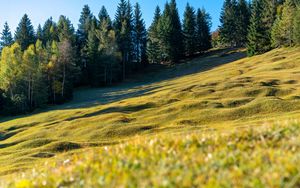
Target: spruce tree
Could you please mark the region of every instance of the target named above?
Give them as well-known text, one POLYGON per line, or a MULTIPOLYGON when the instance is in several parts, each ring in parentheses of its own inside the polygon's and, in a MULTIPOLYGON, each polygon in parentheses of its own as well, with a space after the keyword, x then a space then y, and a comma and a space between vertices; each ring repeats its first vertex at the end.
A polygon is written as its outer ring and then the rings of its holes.
POLYGON ((87 56, 88 60, 87 67, 88 73, 89 74, 85 75, 89 77, 89 83, 94 86, 97 86, 100 81, 99 77, 98 79, 99 73, 99 68, 100 68, 98 64, 99 62, 99 54, 98 49, 99 45, 99 41, 96 35, 96 30, 97 24, 95 19, 94 21, 92 21, 90 29, 88 33, 88 37, 85 51, 87 52, 87 56))
POLYGON ((15 36, 15 41, 20 44, 22 51, 26 50, 29 45, 35 43, 35 34, 34 29, 29 18, 27 14, 25 14, 22 18, 16 29, 15 36))
POLYGON ((133 50, 132 40, 133 24, 133 20, 132 9, 129 1, 127 2, 124 0, 120 0, 120 2, 118 6, 116 15, 115 17, 114 28, 116 32, 118 48, 120 51, 122 55, 122 68, 123 74, 122 79, 125 79, 126 75, 127 72, 131 70, 132 66, 131 65, 131 58, 133 50))
POLYGON ((39 24, 37 28, 36 34, 36 38, 37 40, 41 40, 42 42, 43 38, 43 33, 41 25, 39 24))
POLYGON ((189 5, 189 2, 186 6, 184 14, 183 27, 184 40, 185 50, 185 54, 188 56, 194 55, 197 49, 197 43, 196 22, 196 17, 194 8, 189 5))
POLYGON ((238 47, 239 46, 245 46, 247 42, 247 38, 248 30, 250 19, 250 8, 246 0, 239 0, 237 5, 237 9, 236 26, 236 32, 235 39, 238 47))
POLYGON ((159 42, 159 44, 162 56, 162 60, 168 62, 178 62, 183 55, 184 53, 183 35, 181 27, 181 24, 178 12, 177 6, 175 0, 173 0, 169 3, 167 3, 166 2, 164 11, 162 16, 158 24, 159 42))
POLYGON ((98 68, 96 69, 98 73, 96 73, 98 78, 98 83, 100 80, 100 84, 111 85, 113 81, 117 81, 119 80, 118 76, 120 75, 120 62, 118 58, 116 36, 115 32, 111 27, 111 20, 109 16, 105 16, 100 23, 99 27, 96 30, 96 35, 99 42, 98 53, 98 57, 99 59, 97 64, 98 68))
POLYGON ((247 52, 249 56, 251 56, 259 54, 264 52, 263 49, 263 43, 265 31, 264 30, 261 18, 263 11, 262 4, 261 0, 253 0, 252 5, 252 12, 250 20, 250 24, 247 39, 248 39, 247 48, 247 52))
POLYGON ((170 22, 171 26, 170 41, 171 48, 170 49, 170 60, 174 62, 178 62, 183 55, 184 53, 183 36, 181 23, 180 19, 176 2, 176 0, 171 0, 170 5, 170 22))
POLYGON ((161 61, 165 61, 163 62, 170 61, 172 58, 171 53, 171 49, 173 46, 171 43, 172 27, 170 15, 170 6, 168 2, 165 5, 165 7, 162 15, 160 19, 159 20, 157 27, 158 35, 159 47, 161 55, 161 61))
POLYGON ((82 48, 86 43, 88 37, 88 33, 90 29, 91 25, 91 22, 93 18, 93 16, 88 5, 84 5, 79 21, 77 33, 79 46, 82 48))
POLYGON ((47 19, 42 28, 42 32, 43 40, 42 39, 43 45, 46 45, 51 46, 53 40, 54 41, 58 41, 58 34, 57 27, 56 23, 52 20, 52 17, 48 18, 50 19, 47 19))
POLYGON ((106 6, 102 6, 102 7, 98 15, 99 21, 99 25, 101 25, 103 24, 101 23, 105 21, 108 26, 107 26, 110 30, 112 27, 112 22, 110 17, 105 7, 106 6))
POLYGON ((272 49, 272 35, 271 37, 272 28, 276 19, 277 15, 277 8, 279 4, 280 3, 276 0, 262 0, 261 3, 262 9, 263 9, 261 17, 262 23, 262 25, 264 32, 262 40, 262 47, 261 51, 264 52, 268 51, 272 49))
POLYGON ((296 45, 300 45, 300 7, 297 7, 294 18, 293 29, 293 39, 296 45))
POLYGON ((272 32, 272 39, 273 45, 274 47, 287 46, 292 46, 293 44, 293 36, 294 36, 293 32, 294 16, 296 9, 296 4, 295 6, 294 0, 286 0, 283 6, 282 15, 279 17, 277 19, 273 27, 272 32))
POLYGON ((221 22, 220 31, 220 36, 223 44, 231 46, 233 46, 237 45, 236 42, 236 36, 237 26, 236 28, 237 20, 236 22, 237 14, 237 4, 235 0, 225 0, 223 6, 221 13, 220 22, 221 22))
MULTIPOLYGON (((80 61, 79 65, 84 73, 87 65, 86 65, 88 62, 88 55, 86 50, 87 48, 87 44, 89 32, 91 30, 93 18, 94 17, 92 14, 90 9, 88 5, 84 5, 79 21, 77 33, 77 45, 78 49, 77 49, 80 55, 80 61)), ((84 74, 81 76, 86 77, 88 76, 84 74)), ((84 78, 82 78, 81 81, 83 82, 84 78)))
POLYGON ((196 40, 197 44, 196 47, 198 52, 203 52, 211 48, 212 44, 212 37, 210 32, 211 26, 211 18, 209 14, 204 10, 206 9, 198 9, 197 13, 196 28, 196 40))
POLYGON ((13 44, 13 40, 11 32, 9 26, 7 22, 5 22, 3 31, 2 31, 0 39, 0 53, 1 51, 4 47, 5 47, 9 46, 13 44))
POLYGON ((139 4, 137 3, 136 3, 134 12, 133 27, 133 37, 134 51, 133 53, 135 62, 137 63, 136 67, 140 67, 142 63, 145 64, 147 59, 146 57, 147 39, 147 33, 145 23, 142 17, 141 9, 139 4))
POLYGON ((75 35, 74 31, 75 31, 73 26, 71 22, 67 17, 62 15, 63 16, 60 16, 57 27, 58 37, 59 41, 69 40, 73 46, 75 43, 75 35))
POLYGON ((148 61, 151 63, 160 63, 161 59, 160 57, 161 55, 159 44, 159 37, 158 26, 161 16, 161 11, 158 5, 155 10, 154 18, 152 23, 148 31, 148 38, 147 51, 148 61))

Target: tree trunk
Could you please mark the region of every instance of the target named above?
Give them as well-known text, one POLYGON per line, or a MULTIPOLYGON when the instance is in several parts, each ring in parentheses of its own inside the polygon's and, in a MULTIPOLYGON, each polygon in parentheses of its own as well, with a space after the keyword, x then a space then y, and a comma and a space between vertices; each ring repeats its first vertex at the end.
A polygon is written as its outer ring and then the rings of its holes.
POLYGON ((65 82, 66 72, 65 68, 66 69, 65 64, 63 64, 63 65, 63 75, 62 88, 62 94, 61 92, 62 96, 63 98, 64 96, 65 82))

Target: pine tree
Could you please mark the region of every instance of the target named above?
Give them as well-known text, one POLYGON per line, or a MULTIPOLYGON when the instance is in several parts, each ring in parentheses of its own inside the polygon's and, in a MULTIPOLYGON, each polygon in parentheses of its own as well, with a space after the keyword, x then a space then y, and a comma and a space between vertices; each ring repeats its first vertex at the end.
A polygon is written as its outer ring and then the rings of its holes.
POLYGON ((88 5, 84 5, 79 21, 79 23, 77 33, 79 44, 79 45, 82 49, 85 45, 88 37, 88 33, 91 27, 91 22, 93 18, 93 16, 88 5))
POLYGON ((13 44, 13 40, 11 32, 7 22, 5 22, 3 31, 2 31, 0 39, 0 52, 1 52, 3 48, 9 46, 13 44))
POLYGON ((111 27, 111 21, 108 15, 107 17, 103 17, 102 21, 100 22, 99 29, 96 30, 96 34, 97 38, 99 41, 98 53, 100 53, 98 56, 97 71, 98 81, 105 85, 111 85, 114 81, 118 81, 118 77, 120 74, 121 69, 120 64, 120 60, 116 57, 120 56, 117 53, 117 47, 116 36, 115 32, 111 27))
POLYGON ((265 31, 264 30, 261 18, 263 11, 262 4, 261 0, 253 0, 252 5, 252 14, 250 20, 250 24, 247 39, 248 39, 247 48, 247 52, 249 56, 251 56, 259 54, 264 52, 263 42, 264 38, 265 31))
POLYGON ((277 10, 279 3, 277 0, 263 0, 261 1, 262 5, 262 9, 263 9, 261 18, 262 22, 262 25, 264 32, 262 39, 262 47, 261 51, 264 52, 266 52, 272 49, 272 35, 271 37, 272 28, 276 19, 277 15, 277 10))
POLYGON ((150 27, 149 26, 148 35, 147 54, 149 62, 152 63, 159 63, 161 60, 160 55, 161 57, 161 54, 159 46, 159 37, 158 26, 161 16, 161 11, 159 7, 160 6, 157 6, 155 12, 153 21, 150 27))
POLYGON ((221 13, 220 22, 221 22, 220 31, 220 36, 223 44, 233 46, 237 45, 236 43, 236 39, 237 23, 236 19, 237 17, 237 4, 235 0, 225 0, 223 6, 221 13))
POLYGON ((35 43, 35 34, 34 29, 29 18, 28 17, 26 13, 22 18, 16 30, 15 35, 15 41, 20 44, 22 51, 26 50, 29 45, 35 43))
POLYGON ((300 45, 300 7, 297 7, 294 18, 293 29, 293 41, 294 41, 296 45, 300 45))
POLYGON ((172 45, 170 41, 171 39, 171 33, 172 29, 171 27, 170 10, 170 6, 168 2, 165 5, 165 7, 162 15, 160 19, 159 20, 157 27, 158 35, 159 47, 161 54, 161 61, 170 61, 171 59, 171 52, 172 45))
POLYGON ((189 5, 189 2, 186 6, 186 8, 184 14, 183 28, 184 40, 185 50, 185 54, 189 56, 193 55, 196 52, 197 48, 197 42, 196 23, 196 17, 194 8, 189 5))
MULTIPOLYGON (((77 42, 78 52, 80 55, 80 61, 79 65, 83 73, 82 75, 83 77, 87 77, 89 75, 84 74, 86 71, 87 64, 89 63, 88 60, 87 48, 87 44, 89 32, 91 29, 94 16, 92 14, 88 5, 84 5, 79 21, 79 23, 77 33, 77 42)), ((81 77, 81 82, 85 82, 86 81, 82 81, 86 79, 82 78, 81 77)))
POLYGON ((165 4, 165 8, 162 16, 158 23, 159 43, 163 61, 178 62, 183 55, 184 54, 183 35, 181 27, 181 24, 178 12, 177 6, 175 0, 173 0, 169 3, 171 4, 167 3, 165 4))
POLYGON ((89 77, 89 83, 94 86, 97 86, 100 81, 99 77, 98 79, 99 67, 100 69, 99 62, 99 57, 100 55, 98 50, 99 46, 99 41, 96 35, 96 30, 97 24, 95 18, 94 21, 91 22, 90 31, 89 29, 87 43, 85 47, 87 49, 85 49, 87 57, 87 75, 85 75, 89 77))
POLYGON ((132 25, 133 21, 132 9, 129 1, 127 2, 124 0, 120 0, 120 2, 118 6, 117 11, 115 18, 114 27, 116 32, 118 47, 122 55, 122 66, 123 74, 122 78, 125 79, 126 75, 127 72, 132 69, 131 62, 131 58, 133 50, 132 40, 133 24, 132 25))
POLYGON ((57 27, 58 37, 60 42, 61 41, 68 40, 73 46, 75 43, 75 36, 74 31, 75 31, 73 26, 70 20, 65 16, 60 16, 57 27))
POLYGON ((44 46, 48 45, 51 46, 53 40, 54 41, 58 41, 58 35, 57 26, 55 22, 54 23, 51 16, 44 24, 42 29, 42 33, 43 39, 42 41, 44 46))
POLYGON ((170 16, 171 28, 170 43, 172 47, 170 50, 170 55, 171 59, 170 60, 174 62, 178 62, 183 55, 184 53, 183 36, 181 23, 177 7, 176 0, 171 0, 170 5, 170 16))
POLYGON ((238 47, 239 46, 245 46, 245 45, 247 42, 247 38, 248 30, 250 19, 250 8, 247 3, 246 0, 239 0, 236 8, 237 8, 236 27, 236 32, 235 39, 238 47))
POLYGON ((102 7, 98 15, 99 21, 99 25, 102 25, 102 22, 105 21, 108 26, 107 25, 108 29, 112 29, 112 22, 110 17, 105 7, 106 6, 102 6, 102 7))
POLYGON ((43 34, 41 25, 39 24, 37 28, 36 34, 36 38, 37 40, 41 40, 42 42, 43 38, 43 34))
POLYGON ((204 10, 206 9, 198 9, 197 13, 196 28, 196 47, 197 51, 202 52, 203 52, 211 48, 212 44, 212 37, 210 32, 211 26, 211 18, 209 14, 204 10))
POLYGON ((147 39, 147 33, 145 23, 142 17, 141 9, 139 4, 137 3, 136 3, 134 12, 133 27, 133 39, 134 49, 133 56, 134 54, 134 59, 137 65, 135 66, 137 67, 141 66, 142 63, 145 64, 147 59, 146 57, 147 39))
POLYGON ((294 16, 296 9, 296 5, 295 5, 293 0, 286 0, 283 6, 282 14, 281 16, 277 18, 276 22, 274 24, 272 31, 272 39, 273 45, 274 47, 287 46, 292 46, 293 44, 293 36, 294 36, 293 32, 294 16))

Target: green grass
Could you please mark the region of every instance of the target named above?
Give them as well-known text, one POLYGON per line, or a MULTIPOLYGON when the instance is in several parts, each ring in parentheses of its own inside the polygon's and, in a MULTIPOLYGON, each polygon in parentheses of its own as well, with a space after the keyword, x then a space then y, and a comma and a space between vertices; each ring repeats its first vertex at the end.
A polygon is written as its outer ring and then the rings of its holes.
POLYGON ((252 128, 238 128, 228 131, 205 130, 187 134, 175 134, 171 137, 164 134, 147 138, 136 137, 131 141, 115 146, 106 147, 92 151, 88 150, 74 155, 63 155, 55 162, 46 162, 42 171, 39 166, 25 174, 13 177, 12 181, 3 183, 2 186, 23 188, 28 187, 201 187, 248 187, 300 187, 300 169, 298 165, 300 161, 300 122, 292 121, 273 125, 268 125, 252 128))
POLYGON ((294 186, 293 181, 297 182, 298 172, 297 165, 291 165, 299 159, 297 141, 299 130, 298 123, 280 124, 286 120, 297 121, 300 117, 300 48, 275 49, 266 54, 250 58, 243 58, 243 51, 218 52, 155 72, 151 71, 141 76, 138 83, 133 80, 116 87, 97 90, 81 90, 76 93, 74 101, 65 105, 51 108, 51 110, 14 118, 3 118, 0 128, 0 174, 4 179, 17 172, 39 168, 37 174, 27 172, 20 184, 38 183, 36 187, 45 181, 49 187, 60 185, 79 185, 82 180, 87 187, 101 183, 109 187, 125 185, 136 187, 190 187, 201 183, 213 187, 217 186, 226 187, 247 185, 249 187, 267 186, 271 187, 294 186), (69 158, 73 161, 66 166, 60 162, 69 158), (289 144, 295 146, 294 150, 289 151, 289 144), (203 146, 202 139, 208 140, 203 146), (102 148, 109 147, 109 152, 102 148), (287 130, 281 134, 281 130, 287 130), (277 132, 280 136, 277 140, 277 132), (233 146, 227 146, 232 142, 233 146))

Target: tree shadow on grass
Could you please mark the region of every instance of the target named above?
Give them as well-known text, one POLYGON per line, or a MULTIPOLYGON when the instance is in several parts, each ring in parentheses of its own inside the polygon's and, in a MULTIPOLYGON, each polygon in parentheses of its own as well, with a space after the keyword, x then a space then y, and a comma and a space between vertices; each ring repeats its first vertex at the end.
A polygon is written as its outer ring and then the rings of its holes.
POLYGON ((95 106, 107 104, 120 101, 125 99, 147 95, 148 95, 154 92, 161 87, 154 84, 157 83, 184 76, 207 71, 222 65, 236 61, 246 57, 246 53, 235 49, 226 49, 220 50, 213 51, 196 58, 186 61, 189 63, 182 63, 175 65, 149 65, 143 72, 131 77, 127 81, 111 87, 95 88, 83 88, 75 90, 73 100, 62 105, 53 106, 42 110, 37 110, 31 114, 20 116, 0 118, 0 123, 33 115, 34 114, 42 113, 54 110, 67 110, 83 108, 89 108, 95 106))

